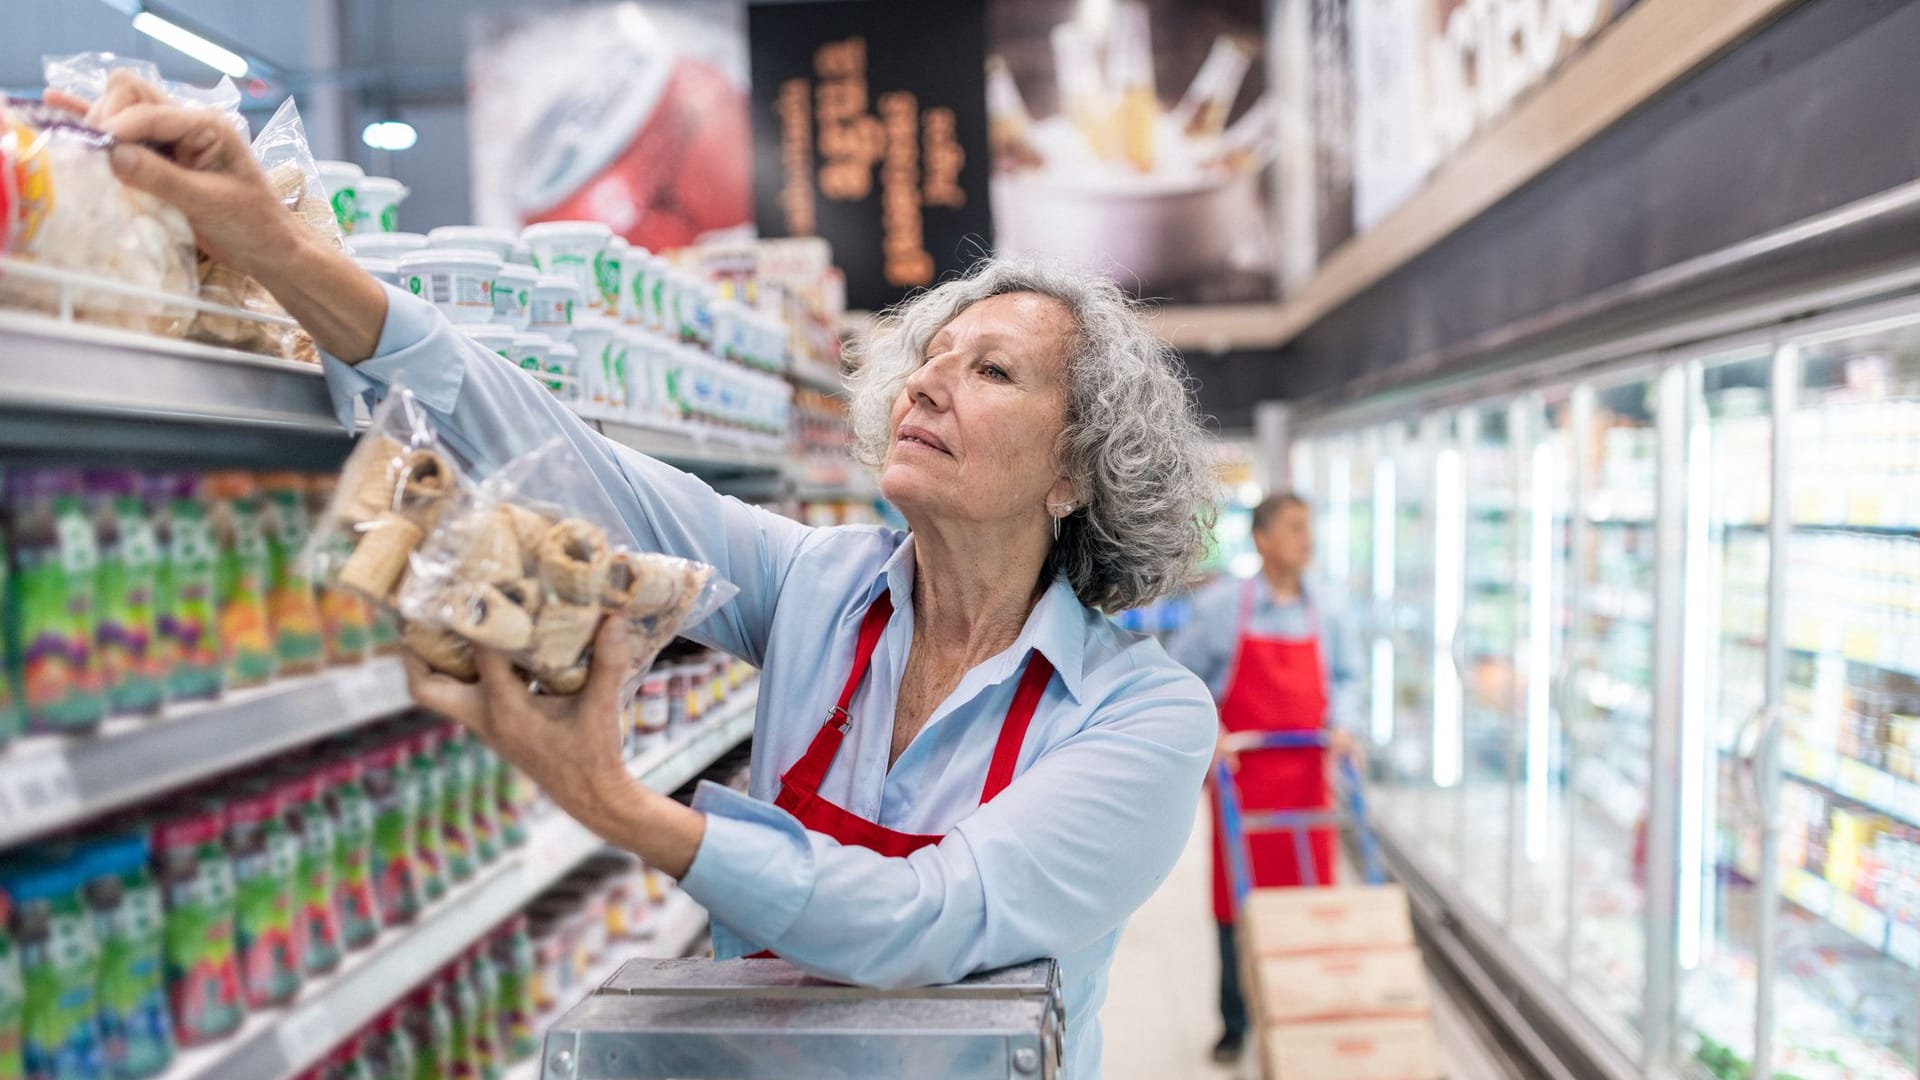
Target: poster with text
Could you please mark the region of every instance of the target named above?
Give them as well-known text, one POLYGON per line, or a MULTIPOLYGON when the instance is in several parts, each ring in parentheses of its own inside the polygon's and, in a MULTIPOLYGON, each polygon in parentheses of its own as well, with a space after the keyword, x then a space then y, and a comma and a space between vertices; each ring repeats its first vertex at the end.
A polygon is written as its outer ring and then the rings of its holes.
POLYGON ((845 275, 848 307, 874 311, 967 266, 991 248, 993 233, 986 188, 988 169, 984 79, 985 23, 983 0, 946 0, 934 5, 835 0, 761 5, 750 8, 754 199, 756 220, 764 237, 824 237, 845 275))
POLYGON ((736 2, 649 0, 539 12, 487 13, 471 20, 468 73, 476 223, 511 228, 538 221, 577 219, 600 220, 631 242, 655 251, 674 250, 707 236, 750 235, 752 226, 744 11, 736 2))
POLYGON ((1177 302, 1219 303, 1270 300, 1275 296, 1277 267, 1270 171, 1275 151, 1274 112, 1268 99, 1261 0, 1149 0, 1097 3, 1080 0, 990 0, 987 89, 994 171, 992 193, 996 240, 1001 250, 1036 253, 1108 274, 1139 295, 1177 302))

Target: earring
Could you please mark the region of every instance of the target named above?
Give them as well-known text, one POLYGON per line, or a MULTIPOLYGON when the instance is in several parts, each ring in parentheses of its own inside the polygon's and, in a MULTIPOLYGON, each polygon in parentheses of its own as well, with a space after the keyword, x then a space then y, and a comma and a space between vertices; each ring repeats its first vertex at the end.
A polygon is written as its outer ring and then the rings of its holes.
POLYGON ((1061 518, 1056 516, 1051 518, 1052 530, 1052 537, 1054 542, 1058 543, 1061 533, 1061 518))
POLYGON ((1062 520, 1074 510, 1073 504, 1069 503, 1049 504, 1048 508, 1052 523, 1053 540, 1057 542, 1060 538, 1062 526, 1062 520))

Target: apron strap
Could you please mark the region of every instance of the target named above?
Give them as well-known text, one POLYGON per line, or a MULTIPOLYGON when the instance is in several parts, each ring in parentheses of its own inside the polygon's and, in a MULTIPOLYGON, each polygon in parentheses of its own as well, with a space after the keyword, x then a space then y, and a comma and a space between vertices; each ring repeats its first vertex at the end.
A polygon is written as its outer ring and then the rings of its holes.
POLYGON ((850 726, 849 706, 870 666, 871 658, 890 618, 892 608, 889 594, 882 592, 873 602, 863 617, 858 636, 851 670, 837 702, 805 752, 780 778, 783 791, 798 789, 810 792, 817 791, 826 776, 850 726))
POLYGON ((998 795, 1011 783, 1026 734, 1046 687, 1054 674, 1054 668, 1048 659, 1037 650, 1030 652, 1023 674, 1002 724, 992 757, 980 802, 983 806, 998 795))

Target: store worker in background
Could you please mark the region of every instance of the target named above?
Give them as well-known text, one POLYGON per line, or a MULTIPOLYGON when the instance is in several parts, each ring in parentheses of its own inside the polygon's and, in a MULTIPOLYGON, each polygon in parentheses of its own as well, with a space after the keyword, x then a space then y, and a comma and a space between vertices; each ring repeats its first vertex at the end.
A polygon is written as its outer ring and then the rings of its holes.
MULTIPOLYGON (((1245 580, 1226 579, 1196 596, 1191 621, 1168 643, 1171 655, 1205 680, 1218 705, 1221 738, 1240 732, 1293 731, 1326 732, 1329 749, 1259 749, 1235 756, 1231 761, 1244 807, 1257 810, 1320 809, 1329 805, 1329 767, 1338 756, 1356 754, 1349 723, 1359 644, 1339 601, 1328 589, 1309 586, 1304 576, 1312 555, 1311 513, 1306 501, 1289 493, 1265 497, 1252 511, 1252 538, 1263 563, 1258 574, 1245 580)), ((1231 1061, 1240 1055, 1248 1022, 1235 945, 1232 909, 1219 824, 1215 815, 1212 899, 1221 959, 1220 1004, 1224 1032, 1213 1053, 1216 1060, 1231 1061)), ((1274 833, 1250 837, 1251 869, 1256 888, 1306 884, 1290 834, 1274 833)), ((1334 840, 1331 830, 1319 829, 1310 838, 1313 883, 1332 884, 1334 840)))
POLYGON ((851 391, 856 436, 886 495, 913 528, 813 528, 719 495, 698 479, 599 436, 526 374, 456 331, 429 303, 377 283, 342 253, 315 242, 279 203, 242 138, 214 111, 171 108, 124 80, 109 90, 93 119, 118 138, 111 161, 122 180, 181 207, 204 250, 261 282, 316 339, 340 416, 404 378, 452 446, 484 472, 561 434, 628 523, 639 546, 714 565, 741 593, 691 635, 762 667, 749 797, 703 783, 691 809, 636 782, 622 761, 616 697, 631 655, 622 619, 606 621, 587 688, 574 698, 532 697, 504 659, 483 655, 479 684, 467 685, 408 661, 415 699, 473 729, 580 822, 680 881, 713 918, 718 956, 771 952, 825 978, 883 987, 937 984, 1043 956, 1061 960, 1067 1012, 1067 1076, 1089 1080, 1100 1075, 1099 1011, 1121 927, 1164 879, 1188 837, 1214 745, 1214 710, 1203 686, 1150 639, 1122 631, 1103 613, 1141 604, 1182 585, 1204 547, 1212 486, 1204 436, 1182 374, 1114 283, 1028 264, 992 261, 920 295, 883 322, 851 391))

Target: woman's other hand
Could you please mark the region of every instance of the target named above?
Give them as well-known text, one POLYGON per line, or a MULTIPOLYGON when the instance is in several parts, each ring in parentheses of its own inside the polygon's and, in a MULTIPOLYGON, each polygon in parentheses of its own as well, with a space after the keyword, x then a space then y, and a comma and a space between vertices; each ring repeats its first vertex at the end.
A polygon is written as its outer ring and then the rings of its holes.
POLYGON ((505 657, 484 649, 476 652, 480 681, 473 685, 430 671, 425 663, 412 655, 405 656, 410 692, 419 705, 461 723, 528 776, 570 815, 605 835, 638 786, 627 771, 622 750, 620 692, 632 662, 632 649, 625 620, 607 619, 595 639, 592 667, 585 687, 575 696, 559 697, 533 694, 505 657))

